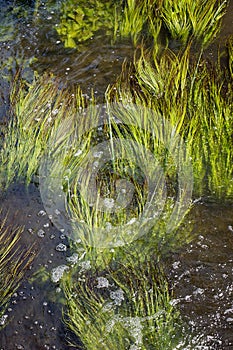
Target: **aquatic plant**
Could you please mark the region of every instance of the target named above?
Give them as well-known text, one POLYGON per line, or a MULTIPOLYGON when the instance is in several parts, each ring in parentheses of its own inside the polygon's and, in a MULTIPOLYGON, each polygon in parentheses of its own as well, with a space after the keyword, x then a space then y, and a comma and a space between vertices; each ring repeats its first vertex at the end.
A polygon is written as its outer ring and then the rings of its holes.
MULTIPOLYGON (((79 105, 77 101, 75 102, 71 92, 65 89, 59 87, 59 82, 51 77, 45 75, 39 78, 35 78, 31 84, 25 82, 17 76, 12 84, 10 100, 11 108, 11 114, 9 122, 3 129, 4 136, 0 150, 1 168, 0 175, 2 189, 7 188, 13 181, 23 181, 27 184, 32 180, 38 169, 42 155, 47 150, 49 135, 56 129, 55 125, 59 124, 59 121, 64 119, 69 112, 74 114, 79 105)), ((82 105, 83 98, 81 92, 77 92, 76 96, 82 105)))
POLYGON ((8 316, 4 314, 11 297, 18 287, 28 267, 33 259, 33 255, 31 254, 32 246, 26 250, 21 248, 20 241, 20 237, 23 231, 23 227, 16 227, 14 228, 5 226, 7 217, 1 220, 0 229, 0 327, 4 326, 7 320, 8 316))
POLYGON ((122 2, 123 11, 119 11, 119 7, 117 10, 115 16, 115 30, 114 36, 116 40, 118 36, 121 37, 131 37, 132 40, 135 46, 150 35, 156 43, 158 39, 162 23, 161 19, 158 15, 158 11, 157 0, 150 1, 146 0, 146 1, 127 0, 122 2))
MULTIPOLYGON (((220 73, 218 70, 218 77, 210 73, 205 73, 202 68, 200 72, 205 77, 202 81, 202 86, 195 85, 194 89, 195 97, 195 107, 197 110, 192 116, 190 128, 196 129, 195 138, 188 140, 192 149, 190 152, 199 169, 202 168, 201 170, 205 177, 209 195, 222 200, 232 199, 233 193, 233 170, 232 166, 233 158, 233 146, 232 142, 233 124, 233 113, 232 102, 233 104, 232 83, 219 80, 220 73)), ((202 187, 206 188, 203 182, 202 187)), ((203 193, 199 192, 200 196, 203 193)))
POLYGON ((115 270, 109 269, 109 271, 100 273, 99 275, 97 270, 94 275, 89 272, 80 272, 81 269, 68 273, 62 281, 66 297, 67 303, 67 308, 65 311, 65 322, 74 333, 81 340, 82 345, 78 344, 71 340, 69 341, 75 348, 96 349, 148 349, 152 348, 161 349, 173 349, 182 337, 182 330, 180 316, 172 301, 172 296, 166 278, 155 262, 136 263, 135 257, 131 260, 129 255, 127 264, 119 264, 115 270))
POLYGON ((98 31, 103 30, 105 33, 105 35, 112 33, 112 29, 115 9, 115 4, 111 1, 104 1, 92 0, 88 2, 81 0, 70 0, 63 3, 61 9, 61 19, 60 23, 56 28, 56 30, 64 42, 64 46, 67 48, 79 48, 80 44, 93 37, 98 31))
POLYGON ((192 161, 194 180, 194 195, 212 195, 218 198, 230 198, 232 194, 232 160, 233 154, 231 137, 232 133, 232 90, 231 83, 226 80, 227 78, 223 69, 217 64, 212 68, 202 57, 202 53, 195 58, 190 59, 190 45, 176 54, 167 49, 162 52, 159 56, 142 51, 141 59, 135 61, 135 66, 130 74, 130 80, 123 74, 119 81, 111 91, 113 97, 115 90, 115 95, 123 101, 129 99, 148 106, 169 121, 185 142, 187 155, 192 161), (216 149, 216 142, 219 146, 216 149))
POLYGON ((193 39, 204 48, 213 41, 219 31, 221 20, 225 12, 227 1, 219 1, 216 3, 210 0, 199 0, 195 2, 188 0, 180 0, 175 3, 170 0, 137 1, 135 0, 119 1, 116 5, 109 1, 102 3, 96 0, 94 0, 86 6, 82 1, 75 1, 71 0, 62 5, 61 14, 61 23, 55 28, 67 47, 76 48, 83 42, 93 37, 93 35, 101 29, 105 30, 106 34, 110 34, 116 41, 118 37, 125 38, 131 38, 135 46, 148 39, 150 37, 156 45, 160 42, 159 36, 161 31, 162 24, 164 24, 169 32, 172 38, 186 44, 193 39), (114 22, 114 31, 111 30, 114 22))
POLYGON ((108 248, 130 244, 153 230, 152 239, 155 249, 163 239, 164 235, 168 235, 179 226, 191 203, 192 183, 192 171, 189 167, 190 163, 185 154, 184 145, 175 128, 157 115, 146 106, 130 103, 125 99, 119 103, 108 103, 102 106, 95 105, 85 109, 80 109, 78 113, 62 123, 50 139, 48 148, 49 152, 45 157, 40 173, 42 199, 49 213, 54 219, 59 227, 68 232, 74 241, 80 240, 85 247, 108 248))
POLYGON ((211 43, 219 31, 221 24, 221 20, 226 11, 227 1, 220 1, 214 2, 211 0, 199 0, 194 2, 189 0, 180 0, 175 2, 171 0, 161 0, 160 2, 161 16, 173 39, 178 40, 183 44, 185 44, 190 40, 194 39, 203 47, 205 47, 211 43))

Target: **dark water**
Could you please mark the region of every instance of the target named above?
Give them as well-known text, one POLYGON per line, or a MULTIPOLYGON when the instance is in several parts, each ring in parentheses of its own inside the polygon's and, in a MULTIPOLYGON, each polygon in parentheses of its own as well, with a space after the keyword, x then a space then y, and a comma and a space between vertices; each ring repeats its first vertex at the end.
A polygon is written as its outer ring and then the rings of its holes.
MULTIPOLYGON (((214 203, 197 203, 192 210, 189 219, 193 221, 195 238, 193 242, 169 258, 167 264, 170 278, 174 286, 174 291, 182 316, 190 326, 190 330, 206 336, 205 349, 233 350, 233 206, 214 203)), ((63 324, 61 311, 63 296, 57 285, 49 279, 42 281, 44 274, 36 281, 32 281, 33 274, 41 268, 50 273, 53 268, 66 263, 66 257, 70 256, 68 241, 52 225, 43 209, 38 188, 32 184, 27 191, 22 185, 15 185, 1 198, 2 216, 8 211, 8 223, 25 226, 21 241, 22 247, 27 247, 34 243, 35 259, 25 278, 11 302, 7 311, 9 322, 0 333, 0 348, 5 350, 22 349, 28 350, 51 349, 67 350, 72 348, 67 345, 66 339, 70 334, 63 324), (66 246, 66 251, 60 251, 56 248, 61 243, 66 246)), ((125 57, 130 61, 134 55, 131 43, 126 41, 113 45, 104 33, 90 42, 80 51, 64 49, 53 27, 58 21, 56 10, 57 3, 54 8, 49 8, 44 5, 40 6, 40 16, 33 16, 33 10, 29 11, 27 19, 15 15, 9 28, 0 44, 0 63, 5 62, 5 67, 1 70, 0 85, 0 118, 6 117, 7 112, 10 76, 11 78, 20 66, 25 65, 23 74, 30 79, 34 68, 41 74, 45 69, 59 76, 66 82, 73 84, 80 84, 83 91, 88 94, 92 88, 97 96, 102 96, 108 84, 113 83, 120 72, 125 57), (31 68, 27 65, 31 61, 31 68)), ((220 38, 205 52, 208 58, 215 60, 219 46, 223 46, 228 36, 233 33, 233 1, 230 1, 227 14, 224 19, 220 38)), ((1 9, 8 9, 14 1, 0 1, 1 9)), ((2 22, 6 14, 3 10, 0 17, 2 22)), ((29 10, 33 2, 29 2, 29 10)))
POLYGON ((233 226, 233 204, 225 206, 221 206, 214 204, 210 204, 200 203, 194 207, 190 214, 190 218, 194 224, 193 231, 197 237, 189 245, 173 256, 173 259, 169 262, 171 278, 176 298, 182 314, 192 329, 199 333, 207 336, 207 343, 208 349, 233 349, 233 226))

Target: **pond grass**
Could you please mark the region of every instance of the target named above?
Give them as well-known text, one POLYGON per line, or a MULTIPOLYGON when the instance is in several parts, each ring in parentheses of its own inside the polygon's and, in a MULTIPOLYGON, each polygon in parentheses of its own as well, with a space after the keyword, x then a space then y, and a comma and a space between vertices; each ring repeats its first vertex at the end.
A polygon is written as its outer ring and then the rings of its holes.
POLYGON ((83 48, 81 44, 97 35, 102 30, 115 41, 119 38, 131 38, 134 46, 141 45, 142 41, 148 41, 156 43, 160 42, 161 27, 165 27, 172 39, 177 41, 184 45, 191 41, 193 41, 203 47, 207 47, 216 37, 221 26, 221 21, 226 11, 227 1, 219 0, 216 3, 211 0, 199 0, 194 2, 190 0, 180 0, 175 2, 171 0, 133 0, 119 1, 115 3, 108 1, 102 3, 96 0, 89 2, 88 6, 82 1, 69 0, 61 8, 61 19, 60 24, 56 26, 56 30, 64 42, 64 47, 77 48, 83 48))
POLYGON ((139 349, 159 348, 172 349, 184 335, 180 333, 180 316, 172 304, 172 296, 165 275, 153 265, 153 253, 159 261, 167 253, 191 239, 190 227, 182 227, 182 220, 190 208, 192 195, 192 181, 184 182, 194 176, 194 196, 211 196, 222 201, 233 197, 232 174, 232 159, 233 155, 232 140, 232 83, 228 80, 232 71, 222 71, 219 65, 213 67, 203 59, 202 52, 196 57, 190 57, 191 42, 187 47, 176 54, 167 48, 160 52, 142 50, 140 58, 126 72, 126 67, 116 84, 106 91, 104 107, 99 108, 94 98, 89 103, 84 100, 80 89, 70 91, 62 88, 56 80, 45 75, 27 86, 19 84, 20 80, 14 82, 11 95, 12 109, 10 123, 4 130, 5 137, 1 153, 1 178, 5 189, 12 182, 21 180, 28 184, 38 172, 40 162, 49 159, 49 181, 58 178, 53 185, 55 196, 62 193, 68 220, 73 231, 70 237, 72 250, 83 254, 83 266, 91 262, 90 271, 83 271, 75 266, 60 280, 66 295, 67 307, 65 321, 73 332, 79 337, 86 349, 139 349), (146 172, 147 177, 157 184, 150 193, 159 195, 154 207, 147 208, 148 218, 154 212, 161 214, 151 225, 146 222, 138 225, 135 218, 142 217, 150 191, 141 168, 146 172), (108 279, 115 288, 102 292, 95 286, 97 276, 103 276, 108 268, 108 279), (119 192, 125 185, 129 199, 122 194, 121 210, 111 210, 111 197, 117 203, 119 192), (115 304, 113 297, 118 290, 121 296, 121 305, 115 304), (107 162, 101 163, 101 156, 108 149, 107 162), (182 173, 180 186, 176 176, 178 172, 182 173), (93 171, 93 165, 96 161, 100 164, 93 171), (167 193, 162 189, 165 180, 167 193), (161 213, 158 206, 162 203, 161 213), (172 221, 172 227, 166 225, 172 221), (127 201, 132 198, 132 205, 127 201), (135 193, 130 197, 133 188, 135 193), (62 185, 61 191, 56 190, 62 185))
MULTIPOLYGON (((191 204, 192 192, 192 171, 189 167, 190 163, 186 156, 183 141, 179 137, 177 130, 163 119, 159 118, 149 109, 145 106, 130 103, 126 100, 121 100, 121 103, 111 103, 110 99, 111 91, 105 97, 110 100, 103 106, 96 105, 86 109, 82 109, 62 122, 48 143, 48 160, 44 185, 55 195, 50 203, 56 203, 56 207, 66 211, 66 217, 69 222, 72 237, 75 241, 80 239, 85 247, 112 248, 131 243, 155 228, 156 236, 161 229, 160 238, 178 227, 191 204), (181 175, 178 180, 177 186, 177 172, 181 175), (101 128, 98 121, 101 115, 101 128)), ((47 192, 45 187, 42 192, 47 192)))
POLYGON ((67 308, 65 312, 67 326, 78 336, 82 343, 82 347, 71 340, 71 344, 76 348, 89 350, 94 349, 148 349, 152 348, 161 349, 173 349, 178 343, 182 336, 181 320, 178 312, 172 302, 172 297, 167 280, 162 272, 158 267, 155 262, 136 263, 135 256, 131 261, 130 256, 126 265, 120 263, 116 270, 110 270, 99 275, 97 271, 94 275, 80 274, 77 271, 66 275, 62 282, 66 297, 67 303, 67 308))
POLYGON ((17 289, 28 267, 34 258, 31 254, 31 248, 26 249, 21 249, 20 244, 20 237, 23 231, 23 227, 16 227, 14 228, 6 226, 7 216, 1 221, 0 228, 0 321, 0 328, 5 325, 5 321, 7 320, 4 316, 4 314, 12 296, 17 289))
POLYGON ((232 184, 232 161, 233 157, 232 140, 232 131, 233 127, 232 116, 232 85, 229 80, 229 73, 220 67, 220 62, 212 66, 201 55, 195 59, 190 56, 190 44, 185 50, 181 50, 176 54, 166 49, 158 56, 143 51, 140 59, 135 61, 130 80, 123 74, 120 80, 111 91, 113 96, 115 88, 117 99, 133 100, 146 105, 168 120, 184 141, 187 156, 191 159, 194 178, 194 196, 204 196, 209 195, 222 200, 232 198, 233 193, 232 184))
POLYGON ((4 137, 0 153, 1 165, 1 170, 0 172, 2 189, 6 189, 9 185, 15 181, 23 181, 27 185, 32 181, 38 170, 42 156, 47 149, 49 137, 53 129, 55 124, 59 124, 59 120, 64 119, 66 114, 69 113, 69 108, 79 108, 73 104, 72 94, 65 89, 59 87, 57 80, 45 75, 40 78, 36 78, 31 84, 27 84, 17 75, 12 85, 10 100, 11 104, 11 108, 10 119, 7 126, 4 129, 4 137))
POLYGON ((221 20, 226 11, 227 1, 198 0, 197 1, 187 0, 171 1, 173 0, 160 0, 161 5, 160 9, 162 18, 167 28, 173 39, 180 41, 183 44, 187 44, 191 40, 195 40, 203 47, 208 46, 214 39, 218 33, 221 26, 221 20))
MULTIPOLYGON (((82 346, 71 340, 75 348, 86 349, 127 349, 133 350, 164 349, 173 349, 186 338, 179 313, 174 305, 170 286, 159 264, 165 255, 191 239, 191 226, 182 225, 182 220, 190 209, 194 176, 194 196, 211 196, 222 201, 233 197, 233 154, 232 137, 233 127, 232 112, 233 100, 232 84, 228 73, 222 72, 219 65, 211 67, 202 56, 203 49, 212 42, 217 34, 225 11, 226 2, 201 1, 142 1, 126 0, 118 13, 114 8, 115 22, 111 20, 112 6, 109 12, 99 3, 96 14, 93 6, 73 9, 73 2, 69 2, 72 11, 64 14, 58 32, 65 40, 65 46, 74 48, 81 42, 89 39, 103 27, 108 31, 114 22, 114 38, 130 36, 135 46, 143 46, 142 42, 147 40, 145 30, 154 41, 152 50, 142 50, 140 59, 136 59, 130 70, 123 72, 117 83, 106 91, 104 103, 107 117, 98 124, 104 109, 99 109, 92 95, 92 103, 85 102, 80 89, 74 90, 64 89, 57 80, 45 75, 26 85, 17 76, 11 91, 11 117, 8 125, 4 130, 4 138, 0 154, 1 160, 1 189, 7 188, 12 182, 23 181, 28 185, 38 173, 40 163, 47 159, 49 180, 56 199, 61 195, 72 232, 69 238, 72 249, 82 255, 81 263, 71 268, 63 276, 61 283, 66 297, 65 322, 74 334, 80 338, 82 346), (172 38, 181 42, 184 48, 175 54, 166 47, 162 50, 159 43, 159 34, 164 23, 172 38), (202 49, 199 55, 191 57, 191 49, 197 42, 202 49), (107 160, 99 169, 100 155, 108 149, 107 160), (99 278, 104 278, 105 286, 99 285, 99 278), (145 178, 156 185, 151 189, 145 178), (153 202, 156 193, 155 206, 146 205, 153 202), (103 147, 97 148, 100 140, 103 147), (140 217, 146 220, 138 223, 140 217), (94 14, 98 19, 93 22, 94 14), (95 163, 97 170, 92 170, 95 163)), ((1 227, 0 243, 4 249, 0 248, 1 294, 0 304, 2 317, 10 297, 17 286, 30 259, 28 254, 15 249, 22 229, 10 231, 1 227)), ((229 71, 232 78, 233 46, 230 39, 228 43, 229 71)))
POLYGON ((117 9, 115 15, 115 22, 114 35, 115 41, 119 37, 123 38, 127 37, 131 38, 134 45, 137 46, 141 42, 143 37, 145 38, 148 33, 152 36, 154 41, 157 41, 161 28, 162 23, 161 19, 157 14, 158 10, 157 6, 158 0, 149 1, 149 0, 144 1, 128 0, 123 3, 123 10, 117 9))

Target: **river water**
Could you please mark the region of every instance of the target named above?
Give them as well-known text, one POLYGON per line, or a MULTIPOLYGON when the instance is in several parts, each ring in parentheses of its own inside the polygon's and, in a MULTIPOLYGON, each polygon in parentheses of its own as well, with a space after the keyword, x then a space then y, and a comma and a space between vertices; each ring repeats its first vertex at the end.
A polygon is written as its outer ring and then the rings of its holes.
MULTIPOLYGON (((194 205, 187 219, 193 222, 193 233, 195 237, 192 242, 167 258, 167 272, 174 288, 174 296, 181 311, 182 316, 193 332, 204 334, 207 338, 206 349, 233 350, 233 204, 221 204, 202 199, 194 205)), ((73 348, 67 346, 66 338, 71 336, 62 322, 62 292, 57 285, 50 280, 42 281, 43 276, 34 282, 31 277, 40 268, 50 272, 55 267, 66 263, 69 252, 69 241, 51 223, 43 207, 38 186, 32 183, 27 190, 21 184, 14 184, 1 198, 2 218, 8 213, 7 223, 21 225, 25 227, 21 240, 22 247, 27 247, 33 243, 36 257, 19 288, 13 297, 7 311, 9 323, 0 333, 0 350, 23 349, 27 350, 52 349, 67 350, 73 348)), ((115 81, 121 70, 122 64, 126 58, 129 62, 133 57, 133 49, 131 43, 126 40, 116 45, 110 44, 108 38, 103 35, 90 42, 80 52, 70 49, 65 50, 53 27, 57 23, 56 6, 52 8, 42 4, 39 9, 39 16, 29 14, 27 19, 14 15, 9 16, 13 1, 0 1, 1 15, 1 24, 4 29, 0 43, 0 61, 2 65, 0 83, 0 116, 2 121, 7 114, 9 90, 9 77, 14 75, 19 66, 25 65, 24 75, 30 79, 34 68, 40 73, 47 69, 71 84, 79 84, 84 92, 88 95, 93 88, 97 96, 103 96, 106 87, 115 81), (6 15, 13 21, 4 22, 6 15), (30 61, 32 69, 27 65, 30 61)), ((222 47, 228 35, 233 34, 233 1, 230 1, 227 13, 224 18, 222 31, 216 42, 210 46, 205 54, 211 60, 216 60, 218 47, 222 47)))

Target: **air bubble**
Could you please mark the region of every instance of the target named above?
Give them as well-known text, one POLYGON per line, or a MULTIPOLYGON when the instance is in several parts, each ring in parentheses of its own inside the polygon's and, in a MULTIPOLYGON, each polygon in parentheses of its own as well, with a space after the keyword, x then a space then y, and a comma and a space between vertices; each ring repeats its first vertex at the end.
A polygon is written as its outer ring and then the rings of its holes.
POLYGON ((45 237, 45 231, 42 229, 40 229, 37 233, 38 237, 42 237, 41 238, 45 237))
POLYGON ((40 210, 37 215, 40 216, 45 216, 46 214, 47 213, 43 210, 40 210))
POLYGON ((59 282, 59 281, 62 277, 65 271, 69 269, 69 266, 65 265, 61 265, 57 267, 53 269, 52 268, 51 274, 51 278, 52 282, 56 283, 59 282))
POLYGON ((109 286, 109 282, 107 278, 103 277, 98 277, 97 279, 98 285, 97 283, 97 288, 108 288, 109 286))
POLYGON ((67 246, 65 244, 61 243, 59 243, 56 247, 56 251, 63 252, 67 250, 67 246))

